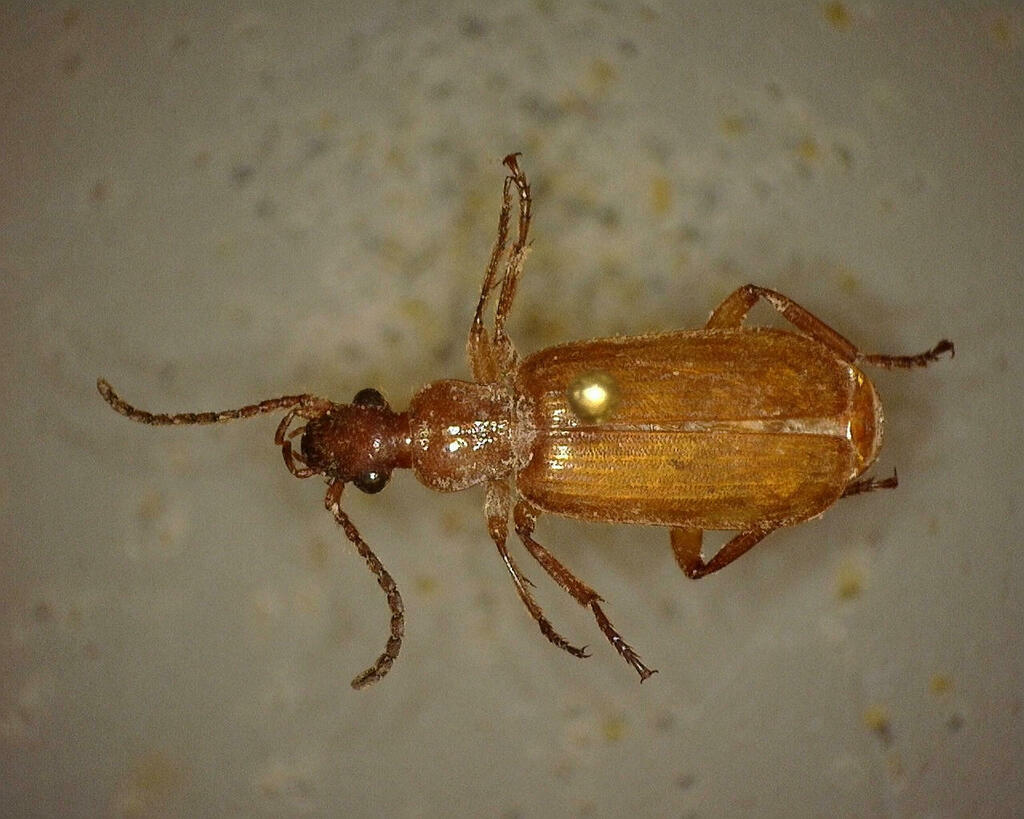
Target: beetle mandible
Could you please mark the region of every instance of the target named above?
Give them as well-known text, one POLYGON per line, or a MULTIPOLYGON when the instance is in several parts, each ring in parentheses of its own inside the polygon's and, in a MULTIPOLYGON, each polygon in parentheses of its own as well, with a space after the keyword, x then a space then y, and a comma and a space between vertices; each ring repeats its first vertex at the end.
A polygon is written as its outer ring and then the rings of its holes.
POLYGON ((404 606, 396 584, 340 506, 347 482, 370 494, 381 491, 395 468, 410 468, 425 486, 449 493, 484 483, 486 527, 524 604, 546 638, 575 657, 589 656, 585 648, 571 644, 549 623, 507 546, 509 520, 527 551, 559 585, 592 614, 607 640, 644 680, 654 673, 615 629, 600 604, 603 599, 532 536, 542 511, 590 521, 668 526, 675 559, 687 577, 700 578, 729 565, 775 529, 817 517, 841 497, 897 486, 896 476, 881 480, 863 476, 879 454, 883 422, 880 400, 861 367, 906 368, 925 366, 955 348, 945 339, 923 354, 907 356, 864 354, 848 340, 785 295, 753 284, 740 287, 721 303, 701 330, 570 342, 519 358, 505 327, 527 255, 532 202, 528 180, 513 153, 503 160, 507 168, 497 233, 470 328, 467 349, 474 381, 440 380, 419 389, 406 412, 395 412, 376 389, 360 390, 349 405, 307 394, 289 395, 222 412, 155 414, 128 405, 103 378, 97 388, 113 409, 132 420, 151 425, 214 424, 286 409, 274 438, 288 469, 299 479, 320 475, 328 482, 325 504, 383 588, 392 614, 385 652, 351 682, 357 690, 384 677, 399 654, 404 630, 404 606), (742 326, 749 311, 763 299, 798 331, 742 326), (706 563, 701 551, 704 529, 738 532, 706 563), (509 230, 514 202, 519 213, 513 240, 509 230), (485 315, 493 304, 493 326, 485 327, 485 315))

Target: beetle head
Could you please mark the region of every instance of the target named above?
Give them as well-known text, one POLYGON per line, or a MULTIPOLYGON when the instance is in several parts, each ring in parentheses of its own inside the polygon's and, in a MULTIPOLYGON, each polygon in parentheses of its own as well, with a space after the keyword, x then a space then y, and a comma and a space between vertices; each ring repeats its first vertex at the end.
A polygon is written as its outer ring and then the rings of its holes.
POLYGON ((301 459, 311 471, 334 480, 352 483, 364 493, 380 492, 387 484, 394 468, 408 467, 410 463, 408 421, 407 413, 395 413, 378 390, 370 388, 358 391, 351 404, 333 404, 308 420, 301 432, 301 459))

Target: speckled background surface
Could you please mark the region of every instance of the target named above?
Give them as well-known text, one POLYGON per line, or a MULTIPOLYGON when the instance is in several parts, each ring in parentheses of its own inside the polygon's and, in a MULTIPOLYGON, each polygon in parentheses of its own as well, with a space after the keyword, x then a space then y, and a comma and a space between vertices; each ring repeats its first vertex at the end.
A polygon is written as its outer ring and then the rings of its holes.
POLYGON ((0 277, 3 402, 0 492, 0 799, 6 815, 223 816, 1013 815, 1023 810, 1021 413, 1024 18, 1014 2, 939 10, 935 3, 775 3, 770 14, 741 3, 534 2, 476 3, 208 4, 168 11, 165 3, 54 7, 6 2, 0 12, 0 277), (390 677, 362 693, 347 684, 383 647, 387 614, 382 594, 322 507, 322 483, 291 478, 272 444, 274 419, 203 429, 147 429, 113 415, 94 390, 103 374, 132 401, 159 411, 220 409, 302 389, 343 400, 373 384, 400 407, 422 382, 467 375, 463 343, 495 226, 505 152, 521 149, 535 192, 534 246, 511 325, 521 352, 571 338, 695 326, 733 288, 750 280, 783 290, 869 350, 915 353, 948 336, 959 354, 927 371, 876 375, 890 424, 878 474, 899 468, 900 489, 844 501, 820 520, 777 534, 717 577, 688 582, 674 565, 665 531, 542 520, 537 536, 605 596, 610 617, 660 674, 642 686, 602 639, 591 618, 530 565, 545 610, 569 638, 592 645, 594 657, 577 662, 540 638, 483 529, 480 491, 435 497, 406 473, 376 498, 346 492, 346 507, 406 595, 407 643, 390 677))

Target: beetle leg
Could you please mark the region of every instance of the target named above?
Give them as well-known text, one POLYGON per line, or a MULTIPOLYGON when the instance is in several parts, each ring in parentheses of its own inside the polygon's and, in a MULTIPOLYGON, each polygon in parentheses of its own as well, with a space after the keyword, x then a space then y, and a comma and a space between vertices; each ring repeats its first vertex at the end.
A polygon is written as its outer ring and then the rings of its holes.
POLYGON ((494 334, 495 355, 499 369, 499 376, 512 371, 517 366, 518 356, 505 329, 505 323, 512 306, 528 250, 528 235, 531 219, 532 200, 528 181, 518 164, 517 158, 520 154, 514 153, 505 157, 503 161, 511 173, 511 178, 518 189, 519 213, 516 238, 509 253, 495 315, 494 334))
POLYGON ((883 489, 892 489, 898 487, 898 477, 895 469, 892 477, 886 479, 864 478, 852 481, 847 485, 840 497, 847 497, 867 492, 883 489))
POLYGON ((614 628, 598 603, 603 599, 595 591, 573 573, 532 537, 538 514, 536 510, 525 501, 521 501, 515 505, 514 515, 516 531, 526 548, 534 558, 551 577, 582 606, 591 610, 601 630, 612 645, 618 652, 639 674, 642 682, 658 671, 648 668, 633 649, 614 628))
POLYGON ((834 352, 839 358, 852 363, 862 355, 850 341, 791 299, 775 291, 751 284, 739 288, 727 297, 712 314, 706 326, 707 329, 735 329, 740 327, 751 309, 759 299, 763 299, 795 326, 834 352))
POLYGON ((749 284, 739 288, 727 297, 711 315, 705 329, 735 329, 740 327, 751 309, 759 299, 763 299, 796 327, 834 352, 839 358, 850 363, 865 363, 884 368, 901 368, 922 367, 938 360, 943 353, 956 354, 953 342, 942 340, 930 350, 917 355, 901 356, 863 353, 849 340, 787 296, 770 289, 749 284))
POLYGON ((488 530, 512 578, 522 602, 538 624, 541 632, 550 642, 574 656, 582 658, 590 656, 585 647, 577 647, 571 644, 555 630, 528 588, 534 585, 522 573, 507 549, 506 545, 510 502, 508 486, 504 481, 491 481, 487 484, 485 508, 488 530))
POLYGON ((467 351, 469 362, 477 383, 490 383, 496 381, 499 375, 494 356, 493 346, 483 320, 483 315, 491 295, 497 283, 497 273, 500 261, 506 250, 511 207, 511 191, 513 180, 512 176, 506 176, 504 183, 502 205, 499 215, 497 235, 486 270, 484 280, 468 338, 467 351))
POLYGON ((904 356, 877 354, 867 354, 862 357, 864 361, 875 366, 888 369, 897 368, 904 368, 923 367, 938 360, 943 353, 949 352, 951 358, 955 356, 955 347, 951 341, 944 339, 931 349, 921 354, 904 356))
POLYGON ((676 527, 671 528, 670 537, 673 550, 677 563, 686 575, 693 579, 698 579, 721 569, 748 551, 778 526, 764 524, 752 529, 739 533, 726 543, 710 561, 705 564, 701 552, 703 531, 699 529, 691 529, 676 527))
POLYGON ((328 488, 325 498, 325 504, 376 578, 379 585, 385 592, 391 612, 390 634, 384 651, 372 665, 354 678, 351 682, 353 688, 360 689, 381 679, 386 675, 399 655, 404 631, 404 605, 400 594, 392 577, 362 538, 354 525, 340 507, 340 498, 345 484, 341 481, 334 481, 328 488))

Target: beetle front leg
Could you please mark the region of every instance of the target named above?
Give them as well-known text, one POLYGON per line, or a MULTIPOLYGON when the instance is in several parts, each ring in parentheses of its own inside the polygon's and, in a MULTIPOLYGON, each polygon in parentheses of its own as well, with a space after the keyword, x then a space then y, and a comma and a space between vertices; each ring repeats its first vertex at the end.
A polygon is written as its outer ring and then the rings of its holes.
POLYGON ((531 220, 532 200, 529 182, 518 164, 518 152, 505 156, 503 162, 511 172, 510 178, 518 189, 519 214, 516 237, 508 256, 495 316, 493 341, 500 375, 513 371, 518 364, 518 355, 505 329, 506 320, 513 303, 528 251, 528 236, 531 220))
POLYGON ((535 526, 538 512, 524 500, 515 505, 514 515, 516 531, 526 548, 534 558, 551 577, 582 606, 591 610, 601 630, 612 645, 618 652, 639 674, 642 682, 658 671, 648 668, 641 660, 639 656, 614 628, 598 603, 603 599, 595 591, 573 573, 531 536, 535 526))
POLYGON ((499 374, 492 341, 484 325, 484 312, 497 282, 497 273, 501 259, 507 246, 508 232, 511 208, 511 191, 514 179, 508 175, 504 182, 502 205, 499 215, 497 235, 488 264, 469 335, 467 345, 468 359, 476 381, 480 383, 492 383, 498 379, 499 374))
POLYGON ((797 328, 832 351, 842 360, 855 364, 862 362, 884 368, 900 368, 923 367, 937 360, 945 353, 956 354, 953 343, 944 339, 928 351, 917 355, 901 356, 863 353, 851 342, 820 319, 788 297, 776 291, 749 283, 730 294, 712 314, 705 329, 736 329, 740 327, 751 309, 759 299, 763 299, 797 328))
POLYGON ((702 529, 690 529, 674 527, 670 530, 671 543, 676 560, 683 572, 692 579, 698 579, 723 568, 744 554, 778 526, 764 524, 736 535, 722 547, 709 562, 705 563, 701 553, 703 533, 702 529))
POLYGON ((583 658, 590 656, 585 647, 577 647, 571 644, 555 630, 528 588, 534 584, 523 575, 507 549, 508 519, 511 505, 508 486, 505 481, 488 481, 486 493, 485 508, 488 530, 516 587, 517 592, 525 606, 537 623, 543 635, 552 643, 576 657, 583 658))
POLYGON ((400 652, 404 631, 404 604, 393 578, 360 535, 356 527, 340 507, 340 500, 344 485, 340 480, 329 484, 325 498, 325 507, 330 511, 370 570, 375 576, 379 585, 385 593, 391 613, 389 636, 384 651, 371 666, 355 677, 351 682, 351 686, 358 690, 378 681, 388 673, 400 652))

